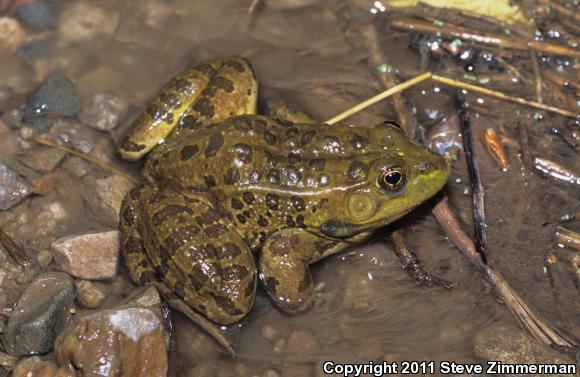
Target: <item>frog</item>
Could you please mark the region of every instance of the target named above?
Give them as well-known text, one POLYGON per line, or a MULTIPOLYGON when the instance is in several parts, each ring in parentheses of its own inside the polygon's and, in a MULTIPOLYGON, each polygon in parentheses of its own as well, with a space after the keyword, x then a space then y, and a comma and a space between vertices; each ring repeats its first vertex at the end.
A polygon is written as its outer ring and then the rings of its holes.
POLYGON ((441 190, 451 173, 446 160, 410 140, 396 123, 390 121, 366 127, 346 123, 331 125, 318 122, 298 110, 272 111, 269 116, 257 114, 258 83, 252 65, 243 57, 234 56, 209 61, 187 68, 168 82, 135 121, 119 144, 119 155, 126 160, 136 161, 145 158, 140 184, 126 194, 120 210, 121 252, 132 281, 140 285, 162 282, 175 297, 196 313, 218 325, 231 325, 241 320, 253 307, 259 282, 276 305, 286 313, 295 314, 309 310, 313 304, 314 282, 309 265, 369 239, 375 231, 400 218, 441 190))

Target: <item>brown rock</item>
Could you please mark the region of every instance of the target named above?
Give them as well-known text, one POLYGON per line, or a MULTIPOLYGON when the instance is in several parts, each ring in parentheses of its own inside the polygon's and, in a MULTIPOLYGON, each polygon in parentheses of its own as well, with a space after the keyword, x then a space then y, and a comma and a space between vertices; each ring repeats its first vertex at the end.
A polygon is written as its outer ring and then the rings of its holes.
POLYGON ((31 150, 28 152, 23 160, 24 163, 33 169, 39 172, 44 173, 48 173, 54 170, 63 159, 66 154, 65 152, 59 149, 53 148, 42 148, 31 150))
POLYGON ((106 310, 75 319, 73 323, 62 332, 55 342, 55 353, 58 365, 78 370, 83 377, 160 376, 166 376, 168 367, 167 348, 164 331, 164 323, 158 313, 152 309, 137 307, 124 307, 117 309, 106 310))
POLYGON ((119 175, 115 175, 101 179, 96 179, 95 186, 96 193, 99 199, 99 205, 106 214, 107 218, 116 223, 118 223, 121 203, 125 195, 134 185, 129 179, 119 175))
POLYGON ((19 47, 22 42, 24 38, 25 34, 23 30, 18 21, 12 18, 8 17, 0 17, 0 56, 6 56, 12 53, 19 47))
POLYGON ((57 184, 61 182, 62 176, 61 172, 55 171, 46 174, 34 179, 31 181, 32 187, 32 192, 39 195, 45 196, 49 194, 49 193, 53 191, 57 184))
POLYGON ((77 375, 74 372, 70 371, 65 368, 59 368, 52 360, 43 360, 39 357, 35 356, 35 357, 24 358, 15 367, 12 374, 13 377, 73 377, 77 375))
POLYGON ((288 340, 287 353, 292 354, 307 354, 312 352, 318 348, 319 346, 318 342, 311 332, 304 330, 294 330, 290 335, 288 340))
POLYGON ((117 271, 119 255, 119 231, 115 230, 113 231, 81 234, 63 237, 53 242, 51 248, 56 263, 65 271, 76 277, 83 279, 92 280, 110 279, 114 277, 117 271))
POLYGON ((106 297, 104 293, 99 289, 95 285, 89 281, 83 280, 75 282, 77 293, 77 299, 84 307, 92 309, 99 307, 102 303, 106 297))
POLYGON ((17 154, 21 150, 20 145, 14 132, 0 119, 0 158, 7 157, 17 154))

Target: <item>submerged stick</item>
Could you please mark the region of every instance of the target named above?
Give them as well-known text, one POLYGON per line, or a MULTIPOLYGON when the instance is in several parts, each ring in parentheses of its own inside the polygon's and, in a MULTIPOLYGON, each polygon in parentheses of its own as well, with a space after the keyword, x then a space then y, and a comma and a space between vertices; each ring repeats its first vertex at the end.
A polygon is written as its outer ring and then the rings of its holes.
POLYGON ((476 245, 478 250, 481 254, 484 261, 486 260, 487 237, 484 195, 484 191, 479 170, 471 127, 469 113, 466 108, 464 96, 458 90, 456 98, 459 109, 459 114, 458 112, 460 130, 462 135, 464 149, 471 185, 472 193, 474 225, 474 236, 476 245))
POLYGON ((138 183, 137 179, 114 166, 108 163, 97 158, 72 148, 55 143, 48 139, 43 138, 36 136, 32 136, 31 139, 39 144, 48 146, 59 149, 92 163, 108 171, 116 174, 121 175, 128 179, 134 183, 138 183))
POLYGON ((556 232, 554 237, 556 242, 561 245, 575 250, 580 251, 580 233, 575 232, 569 229, 565 228, 561 226, 556 226, 556 232))
POLYGON ((25 267, 30 265, 31 261, 26 254, 24 248, 20 245, 1 228, 0 229, 0 243, 14 261, 16 261, 20 266, 25 267))
POLYGON ((382 100, 391 96, 428 79, 431 78, 432 74, 431 72, 425 72, 413 78, 393 87, 382 92, 370 98, 326 121, 324 123, 331 125, 335 124, 340 121, 382 100))
POLYGON ((501 274, 492 266, 485 264, 475 245, 469 236, 465 232, 457 219, 449 207, 448 199, 444 198, 433 208, 432 212, 442 228, 451 240, 476 269, 480 271, 488 280, 492 285, 501 299, 514 314, 518 319, 524 328, 528 330, 537 340, 546 345, 568 348, 573 348, 578 346, 577 342, 560 331, 542 318, 540 314, 527 304, 524 300, 513 288, 501 274))

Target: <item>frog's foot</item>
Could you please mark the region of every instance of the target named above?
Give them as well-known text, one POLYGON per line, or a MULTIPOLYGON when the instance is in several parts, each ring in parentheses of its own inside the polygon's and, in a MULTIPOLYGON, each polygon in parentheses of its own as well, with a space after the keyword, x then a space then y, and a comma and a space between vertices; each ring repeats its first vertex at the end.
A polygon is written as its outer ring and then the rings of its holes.
POLYGON ((391 240, 395 246, 394 248, 395 252, 399 257, 404 269, 415 281, 418 285, 430 287, 439 286, 448 289, 453 288, 455 284, 446 280, 433 276, 423 270, 417 257, 413 250, 408 247, 405 241, 401 230, 396 230, 391 233, 391 240))
POLYGON ((297 109, 293 106, 287 103, 279 101, 269 101, 267 105, 268 107, 268 114, 270 117, 282 122, 296 123, 301 124, 315 124, 317 123, 315 119, 309 115, 297 109))
POLYGON ((271 235, 263 245, 260 261, 260 277, 269 296, 281 309, 291 314, 303 312, 311 307, 313 303, 313 279, 308 265, 326 256, 343 250, 348 245, 334 241, 320 238, 302 229, 294 228, 280 230, 271 235))
POLYGON ((146 187, 141 192, 142 222, 141 234, 147 234, 143 237, 146 251, 160 278, 173 292, 176 296, 197 312, 220 325, 228 325, 238 321, 249 312, 254 302, 256 283, 256 268, 252 253, 249 248, 234 228, 228 215, 220 212, 211 206, 204 193, 179 193, 168 190, 159 191, 154 188, 146 187))

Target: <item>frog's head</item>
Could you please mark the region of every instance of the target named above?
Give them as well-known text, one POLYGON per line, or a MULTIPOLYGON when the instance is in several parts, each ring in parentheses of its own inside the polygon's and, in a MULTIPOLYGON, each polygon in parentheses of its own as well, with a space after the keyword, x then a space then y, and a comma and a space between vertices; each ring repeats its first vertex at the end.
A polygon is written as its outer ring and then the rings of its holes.
POLYGON ((390 124, 381 124, 370 131, 374 148, 355 157, 346 173, 346 177, 353 183, 341 196, 340 202, 333 203, 333 210, 327 213, 327 217, 320 225, 320 231, 327 236, 339 238, 349 238, 359 233, 374 230, 399 218, 437 193, 445 184, 450 174, 450 168, 444 159, 425 148, 411 142, 397 126, 390 124), (361 171, 365 174, 352 174, 361 171))

